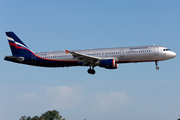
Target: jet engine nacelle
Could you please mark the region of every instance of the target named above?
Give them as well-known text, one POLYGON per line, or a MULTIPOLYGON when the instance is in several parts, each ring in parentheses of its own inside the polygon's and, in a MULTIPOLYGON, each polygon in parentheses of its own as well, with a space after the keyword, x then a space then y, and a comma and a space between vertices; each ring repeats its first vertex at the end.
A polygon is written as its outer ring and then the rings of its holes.
POLYGON ((118 64, 117 66, 116 62, 114 67, 104 67, 107 69, 117 69, 118 68, 118 64))
POLYGON ((103 67, 107 69, 117 69, 118 67, 118 65, 116 64, 114 59, 106 59, 104 60, 100 60, 98 64, 100 67, 103 67))

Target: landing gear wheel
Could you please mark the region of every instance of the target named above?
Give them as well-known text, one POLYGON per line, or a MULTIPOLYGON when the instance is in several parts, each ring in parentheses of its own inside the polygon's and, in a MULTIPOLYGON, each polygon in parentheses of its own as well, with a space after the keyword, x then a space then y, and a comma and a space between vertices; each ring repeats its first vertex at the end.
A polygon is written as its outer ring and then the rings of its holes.
POLYGON ((93 74, 95 74, 95 70, 93 69, 92 68, 91 74, 95 75, 93 74))
POLYGON ((157 61, 155 61, 156 69, 157 70, 159 70, 159 67, 156 65, 158 65, 157 61))
POLYGON ((156 70, 159 70, 159 68, 160 67, 156 66, 156 70))
POLYGON ((88 69, 87 71, 90 75, 91 73, 91 69, 88 69))
POLYGON ((95 70, 93 69, 89 69, 86 71, 90 74, 94 75, 95 74, 95 70))

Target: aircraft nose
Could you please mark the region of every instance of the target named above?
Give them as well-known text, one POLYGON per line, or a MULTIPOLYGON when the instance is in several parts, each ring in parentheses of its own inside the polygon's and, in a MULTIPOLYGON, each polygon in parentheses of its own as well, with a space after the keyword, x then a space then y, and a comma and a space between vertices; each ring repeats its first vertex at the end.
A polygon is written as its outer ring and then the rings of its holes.
POLYGON ((172 58, 176 57, 176 53, 175 52, 171 52, 171 54, 172 58))

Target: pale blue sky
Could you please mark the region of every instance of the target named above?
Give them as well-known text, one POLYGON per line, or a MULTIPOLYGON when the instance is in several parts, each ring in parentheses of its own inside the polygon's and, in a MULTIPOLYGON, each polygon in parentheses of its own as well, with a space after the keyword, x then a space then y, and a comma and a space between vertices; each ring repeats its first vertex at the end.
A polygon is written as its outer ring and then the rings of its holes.
POLYGON ((0 119, 5 120, 18 120, 22 115, 31 116, 40 115, 49 110, 58 110, 62 116, 68 120, 123 120, 135 119, 138 120, 176 120, 180 114, 180 78, 179 70, 180 60, 179 56, 180 32, 180 0, 156 0, 151 1, 137 0, 122 1, 118 0, 109 1, 97 0, 86 1, 82 0, 72 1, 74 0, 64 1, 61 0, 47 1, 40 0, 22 1, 5 0, 0 2, 0 37, 1 41, 0 48, 0 53, 1 57, 0 62, 0 119), (155 68, 155 63, 119 64, 119 68, 115 70, 109 70, 96 67, 96 75, 89 75, 87 72, 88 67, 52 68, 43 68, 18 64, 9 62, 3 60, 5 55, 12 55, 5 35, 6 30, 15 32, 24 43, 32 50, 36 52, 49 51, 60 51, 64 49, 72 50, 79 49, 99 48, 120 47, 132 46, 151 45, 153 44, 165 46, 177 53, 176 58, 166 61, 159 62, 159 68, 158 72, 155 68))

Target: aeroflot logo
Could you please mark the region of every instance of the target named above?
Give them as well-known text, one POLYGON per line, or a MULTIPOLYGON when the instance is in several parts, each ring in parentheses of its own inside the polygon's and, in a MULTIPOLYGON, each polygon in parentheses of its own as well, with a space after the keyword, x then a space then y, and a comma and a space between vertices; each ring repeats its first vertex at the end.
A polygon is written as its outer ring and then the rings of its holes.
POLYGON ((22 47, 29 49, 27 47, 22 44, 15 41, 14 40, 13 38, 7 36, 7 39, 11 41, 15 42, 15 44, 21 47, 22 47))
POLYGON ((14 39, 7 36, 7 39, 11 41, 14 41, 14 39))
POLYGON ((132 50, 133 49, 148 49, 148 47, 136 47, 132 48, 128 48, 132 50))

